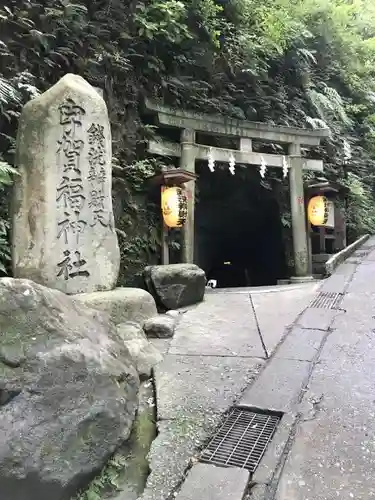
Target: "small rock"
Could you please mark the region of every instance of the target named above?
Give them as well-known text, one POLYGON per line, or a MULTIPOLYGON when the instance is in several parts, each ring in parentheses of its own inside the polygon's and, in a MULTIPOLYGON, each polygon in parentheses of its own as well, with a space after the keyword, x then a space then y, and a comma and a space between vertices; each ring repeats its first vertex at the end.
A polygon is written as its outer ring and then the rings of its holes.
POLYGON ((127 348, 135 362, 138 373, 141 376, 151 376, 151 372, 153 367, 162 361, 162 357, 158 350, 149 342, 142 328, 139 324, 131 322, 127 322, 117 325, 117 331, 118 335, 127 348))
POLYGON ((24 354, 24 350, 23 345, 17 346, 12 345, 10 346, 2 346, 0 349, 0 361, 6 365, 12 368, 20 367, 23 362, 24 362, 26 358, 24 354))
POLYGON ((181 315, 181 311, 175 310, 169 310, 168 312, 167 310, 165 314, 173 318, 177 318, 181 315))
POLYGON ((176 322, 175 318, 165 315, 161 315, 151 318, 144 323, 143 329, 147 336, 151 338, 169 338, 173 337, 175 329, 176 322))

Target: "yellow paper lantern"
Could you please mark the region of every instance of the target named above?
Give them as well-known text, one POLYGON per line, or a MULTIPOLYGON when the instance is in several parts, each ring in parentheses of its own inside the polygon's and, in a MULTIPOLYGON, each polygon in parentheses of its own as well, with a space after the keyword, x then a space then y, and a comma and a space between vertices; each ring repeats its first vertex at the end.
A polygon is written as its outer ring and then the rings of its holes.
POLYGON ((324 226, 327 222, 329 214, 329 207, 327 198, 323 196, 316 196, 311 198, 308 205, 308 218, 311 224, 315 226, 324 226))
POLYGON ((170 187, 166 188, 162 188, 161 200, 161 204, 164 222, 168 227, 175 228, 181 227, 185 224, 187 217, 187 198, 185 192, 182 188, 178 187, 170 187))

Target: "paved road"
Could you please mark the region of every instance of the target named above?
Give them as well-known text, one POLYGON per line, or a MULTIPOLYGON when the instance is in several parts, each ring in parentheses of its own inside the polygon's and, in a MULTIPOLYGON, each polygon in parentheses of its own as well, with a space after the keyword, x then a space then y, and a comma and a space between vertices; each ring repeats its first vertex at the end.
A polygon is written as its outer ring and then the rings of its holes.
POLYGON ((346 292, 341 307, 344 312, 336 316, 328 333, 302 402, 300 418, 295 430, 295 436, 291 441, 291 449, 281 470, 281 477, 274 495, 268 496, 277 500, 322 500, 347 499, 366 500, 375 497, 375 291, 375 241, 373 238, 366 246, 367 250, 371 250, 368 255, 358 252, 346 265, 348 284, 344 289, 336 276, 328 286, 338 292, 346 292))

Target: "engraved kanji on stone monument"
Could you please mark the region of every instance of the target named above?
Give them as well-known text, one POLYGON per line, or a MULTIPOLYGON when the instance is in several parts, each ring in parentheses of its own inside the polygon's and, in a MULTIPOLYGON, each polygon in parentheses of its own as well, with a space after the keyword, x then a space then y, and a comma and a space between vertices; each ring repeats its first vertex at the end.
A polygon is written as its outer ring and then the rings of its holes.
POLYGON ((98 223, 112 230, 112 218, 105 206, 105 196, 106 170, 104 166, 105 164, 105 142, 103 126, 97 123, 92 123, 88 130, 89 154, 89 174, 88 178, 90 187, 90 198, 89 205, 92 210, 92 227, 96 226, 98 223))
POLYGON ((112 289, 116 284, 119 266, 119 249, 114 229, 111 190, 112 177, 111 166, 111 137, 107 109, 103 99, 92 86, 79 76, 68 74, 49 90, 26 105, 21 115, 17 143, 17 162, 21 175, 15 186, 15 209, 13 221, 13 265, 15 277, 27 278, 67 293, 78 293, 112 289))

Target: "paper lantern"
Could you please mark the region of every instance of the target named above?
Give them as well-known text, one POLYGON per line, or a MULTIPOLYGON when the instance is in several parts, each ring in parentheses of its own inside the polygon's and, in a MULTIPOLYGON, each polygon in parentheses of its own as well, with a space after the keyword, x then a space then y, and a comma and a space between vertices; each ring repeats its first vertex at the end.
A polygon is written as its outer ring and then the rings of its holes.
POLYGON ((316 196, 311 198, 308 205, 308 218, 311 224, 315 226, 324 226, 327 222, 329 214, 329 206, 327 198, 323 196, 316 196))
POLYGON ((168 227, 175 228, 181 227, 185 224, 187 217, 187 198, 185 192, 182 188, 178 187, 170 187, 166 188, 162 188, 161 203, 162 210, 164 222, 168 227))

